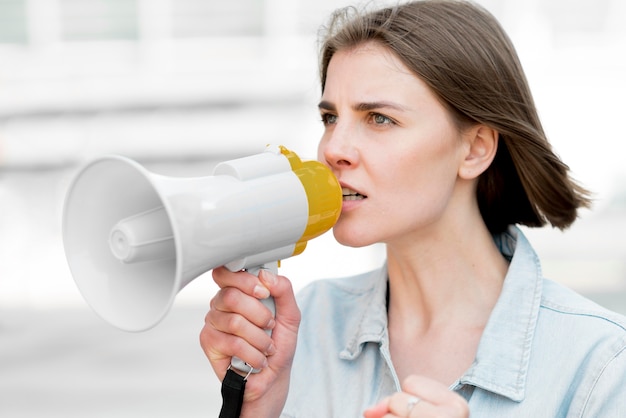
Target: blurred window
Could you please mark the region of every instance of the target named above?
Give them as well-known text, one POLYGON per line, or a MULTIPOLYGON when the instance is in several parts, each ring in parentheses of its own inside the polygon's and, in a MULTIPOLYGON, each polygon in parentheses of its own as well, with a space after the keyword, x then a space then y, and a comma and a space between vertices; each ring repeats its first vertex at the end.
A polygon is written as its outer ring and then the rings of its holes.
POLYGON ((58 0, 59 4, 62 33, 63 40, 70 41, 93 40, 137 40, 139 31, 138 26, 138 11, 137 0, 58 0))
POLYGON ((22 44, 27 43, 28 39, 27 30, 26 9, 25 0, 0 0, 0 43, 15 43, 22 44))
POLYGON ((233 37, 242 36, 263 36, 264 0, 238 0, 218 1, 196 0, 176 0, 171 2, 172 20, 172 33, 175 38, 191 38, 218 37, 229 36, 233 37))

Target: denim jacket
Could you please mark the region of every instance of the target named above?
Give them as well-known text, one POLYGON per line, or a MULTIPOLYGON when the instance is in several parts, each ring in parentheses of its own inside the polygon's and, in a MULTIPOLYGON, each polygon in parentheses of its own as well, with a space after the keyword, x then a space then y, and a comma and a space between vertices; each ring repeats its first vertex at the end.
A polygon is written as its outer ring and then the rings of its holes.
MULTIPOLYGON (((519 228, 511 227, 507 232, 494 238, 502 254, 511 261, 501 293, 482 335, 474 361, 468 369, 450 388, 465 397, 469 403, 471 417, 541 418, 546 417, 584 417, 611 418, 626 417, 626 318, 603 308, 572 291, 542 277, 539 259, 519 228)), ((302 312, 302 320, 294 362, 289 393, 282 417, 318 418, 323 417, 360 418, 364 410, 401 388, 390 356, 386 306, 387 271, 384 267, 376 271, 348 278, 316 281, 298 293, 298 302, 302 312)))

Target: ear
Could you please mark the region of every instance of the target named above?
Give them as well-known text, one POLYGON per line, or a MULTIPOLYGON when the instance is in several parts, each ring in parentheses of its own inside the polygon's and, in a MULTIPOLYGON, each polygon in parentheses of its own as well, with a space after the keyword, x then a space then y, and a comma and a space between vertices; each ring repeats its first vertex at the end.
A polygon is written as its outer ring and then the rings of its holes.
POLYGON ((476 178, 486 170, 490 165, 495 157, 498 146, 499 135, 497 131, 484 125, 476 125, 466 132, 464 140, 467 141, 466 154, 464 159, 460 165, 458 174, 461 178, 469 180, 476 178))

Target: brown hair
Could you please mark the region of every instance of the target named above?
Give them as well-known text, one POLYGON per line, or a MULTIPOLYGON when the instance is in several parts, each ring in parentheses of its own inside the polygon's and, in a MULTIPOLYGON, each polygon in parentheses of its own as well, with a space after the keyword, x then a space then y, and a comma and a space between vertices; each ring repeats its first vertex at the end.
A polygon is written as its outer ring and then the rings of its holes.
POLYGON ((484 222, 492 233, 502 232, 510 223, 538 227, 548 223, 563 230, 576 220, 579 207, 590 207, 589 193, 569 177, 569 169, 553 151, 544 132, 523 70, 512 43, 497 21, 489 12, 471 2, 455 0, 426 0, 412 2, 367 13, 351 8, 339 9, 332 17, 322 42, 320 56, 320 70, 322 93, 325 86, 327 68, 334 53, 370 41, 377 42, 393 51, 415 74, 427 84, 449 110, 459 129, 478 123, 491 127, 499 133, 499 145, 494 161, 478 180, 477 199, 484 222))

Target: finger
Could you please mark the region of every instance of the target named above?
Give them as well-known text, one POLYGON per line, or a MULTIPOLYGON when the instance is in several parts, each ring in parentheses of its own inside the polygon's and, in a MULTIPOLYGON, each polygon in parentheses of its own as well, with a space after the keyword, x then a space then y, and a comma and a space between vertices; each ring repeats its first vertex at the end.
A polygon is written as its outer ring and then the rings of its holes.
POLYGON ((211 324, 205 324, 200 336, 201 345, 207 357, 211 363, 218 376, 223 377, 230 362, 232 357, 237 357, 256 368, 262 369, 268 366, 267 357, 259 350, 243 338, 216 330, 211 324))
POLYGON ((423 376, 411 375, 405 379, 402 385, 402 390, 415 396, 428 403, 440 406, 444 406, 450 415, 448 416, 457 416, 461 417, 470 415, 466 400, 455 392, 451 391, 447 386, 435 380, 423 376))
POLYGON ((269 330, 273 328, 275 324, 272 312, 257 299, 254 297, 246 294, 240 290, 232 287, 228 287, 220 290, 210 302, 211 311, 216 311, 224 313, 236 313, 247 319, 255 325, 260 328, 269 330))
POLYGON ((237 313, 230 313, 211 310, 206 317, 206 324, 223 333, 239 337, 247 341, 251 345, 266 355, 273 355, 271 348, 272 344, 272 338, 261 328, 243 316, 237 313))
POLYGON ((291 283, 285 276, 278 276, 267 270, 262 270, 258 276, 264 286, 268 289, 274 298, 276 311, 276 321, 279 321, 291 331, 296 333, 300 323, 301 317, 300 311, 297 305, 293 288, 291 283))
POLYGON ((415 396, 415 395, 404 392, 398 392, 389 398, 388 406, 389 410, 394 416, 405 417, 421 417, 425 418, 432 417, 441 417, 446 415, 439 414, 435 405, 421 398, 415 396))
POLYGON ((239 289, 247 294, 255 297, 258 299, 263 299, 269 297, 270 292, 261 282, 258 277, 245 271, 233 272, 224 267, 220 267, 213 269, 212 274, 215 283, 221 288, 231 287, 239 289))

